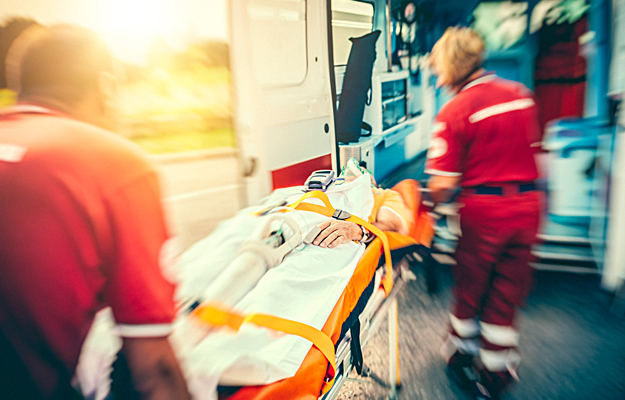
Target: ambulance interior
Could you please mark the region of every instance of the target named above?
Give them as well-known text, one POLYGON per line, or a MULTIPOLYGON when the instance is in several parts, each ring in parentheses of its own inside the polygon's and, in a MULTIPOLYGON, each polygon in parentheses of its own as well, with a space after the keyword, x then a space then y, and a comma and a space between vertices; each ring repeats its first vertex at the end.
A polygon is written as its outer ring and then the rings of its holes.
MULTIPOLYGON (((372 126, 372 134, 348 144, 339 143, 340 163, 356 155, 383 186, 389 186, 403 177, 422 173, 433 116, 450 97, 444 89, 437 88, 427 64, 427 55, 432 46, 448 26, 470 25, 485 37, 487 56, 484 67, 502 77, 521 82, 535 92, 539 102, 543 132, 542 150, 536 158, 542 175, 538 183, 548 196, 539 243, 534 248, 534 268, 579 273, 600 274, 610 253, 606 254, 607 235, 618 235, 617 221, 610 217, 610 195, 616 196, 617 184, 611 183, 619 174, 614 158, 619 98, 619 57, 618 12, 609 1, 418 1, 366 2, 334 0, 332 4, 332 25, 337 97, 340 105, 342 83, 351 43, 348 37, 358 37, 377 29, 383 31, 376 44, 376 56, 371 83, 370 103, 365 108, 364 121, 372 126), (390 23, 386 24, 385 14, 391 17, 390 23), (390 58, 385 48, 391 48, 390 58)), ((442 262, 448 262, 455 243, 454 234, 440 226, 434 248, 442 262)), ((616 287, 613 278, 606 278, 610 290, 616 287)), ((428 177, 419 175, 422 182, 428 177)))
MULTIPOLYGON (((608 298, 579 296, 579 304, 574 307, 584 314, 588 302, 595 302, 603 310, 622 316, 624 308, 625 253, 621 244, 625 227, 623 193, 622 135, 624 124, 621 102, 625 88, 625 2, 600 0, 460 1, 382 1, 354 2, 334 0, 332 18, 336 91, 339 98, 350 44, 347 37, 358 37, 371 32, 363 25, 355 26, 354 22, 365 20, 382 32, 376 44, 376 56, 371 83, 371 102, 365 107, 364 121, 372 126, 372 134, 349 144, 339 142, 340 163, 350 157, 359 157, 382 186, 389 187, 404 178, 417 178, 424 184, 427 178, 423 171, 434 116, 450 97, 446 91, 435 87, 435 79, 427 65, 428 52, 447 27, 456 25, 471 26, 483 35, 488 49, 484 67, 502 77, 521 82, 534 91, 539 102, 543 140, 537 159, 540 175, 537 185, 545 194, 546 203, 532 265, 537 271, 537 287, 544 289, 545 297, 537 290, 530 302, 539 315, 547 304, 559 309, 558 313, 574 312, 562 303, 566 297, 554 285, 585 293, 596 285, 609 294, 608 298), (591 282, 587 288, 573 282, 591 282)), ((581 324, 594 332, 603 331, 590 347, 596 346, 597 353, 583 361, 565 362, 579 378, 570 385, 577 388, 564 397, 584 399, 583 373, 597 392, 619 397, 590 377, 596 370, 585 368, 591 358, 606 379, 619 367, 608 360, 601 340, 608 340, 609 334, 595 322, 581 324)), ((439 220, 432 250, 440 266, 454 263, 453 254, 459 229, 452 217, 439 220)), ((554 373, 553 378, 535 375, 535 387, 514 398, 563 398, 564 367, 556 362, 544 367, 554 373)), ((563 355, 584 352, 588 345, 578 341, 585 329, 569 320, 553 335, 566 343, 559 351, 556 346, 545 347, 543 351, 563 355)), ((525 342, 539 348, 548 325, 560 326, 556 314, 544 320, 523 330, 533 337, 525 342)), ((538 315, 528 313, 522 324, 538 315)))
MULTIPOLYGON (((625 88, 625 0, 529 0, 525 1, 431 0, 229 0, 228 4, 233 123, 236 134, 236 154, 218 169, 195 153, 189 157, 198 167, 201 178, 185 176, 187 169, 172 156, 165 161, 171 178, 193 188, 194 193, 175 193, 165 199, 174 217, 174 225, 179 234, 197 228, 188 245, 209 233, 207 221, 223 220, 245 206, 253 205, 276 189, 303 184, 313 170, 334 169, 337 174, 351 157, 372 173, 381 188, 390 188, 404 179, 417 179, 424 187, 428 177, 423 171, 435 114, 451 97, 445 89, 436 88, 436 79, 428 65, 428 53, 447 27, 457 25, 472 26, 484 36, 488 50, 484 67, 505 78, 522 82, 536 93, 541 107, 544 136, 538 159, 541 176, 537 184, 548 198, 533 267, 548 274, 549 289, 542 288, 525 325, 528 366, 524 379, 537 385, 513 398, 583 398, 590 393, 602 393, 602 388, 576 386, 575 377, 585 383, 584 374, 611 384, 609 394, 625 393, 622 381, 622 330, 625 311, 625 246, 621 246, 625 222, 625 166, 618 160, 624 149, 625 114, 619 108, 625 88), (362 121, 356 120, 358 134, 355 140, 343 140, 341 109, 353 88, 345 85, 354 44, 362 45, 355 66, 362 67, 363 58, 370 62, 371 74, 357 77, 367 98, 362 121), (598 302, 589 306, 570 303, 558 310, 560 296, 576 297, 574 291, 586 291, 599 281, 610 297, 605 303, 593 293, 579 301, 598 302), (566 312, 576 309, 616 313, 618 321, 593 315, 570 316, 566 312), (237 177, 228 185, 214 190, 212 180, 230 174, 237 177), (556 354, 557 349, 575 348, 580 354, 556 354), (219 208, 206 207, 208 198, 215 198, 219 208), (543 364, 543 351, 550 351, 551 360, 543 364), (551 303, 541 309, 536 302, 551 303), (605 360, 605 368, 595 368, 605 360), (230 190, 237 195, 224 196, 230 190)), ((443 376, 438 354, 441 333, 448 319, 446 295, 427 297, 421 275, 399 297, 400 336, 404 398, 443 398, 454 393, 443 376)), ((451 287, 448 264, 452 264, 458 231, 451 206, 437 224, 432 251, 441 273, 441 287, 451 287)), ((387 393, 352 381, 353 396, 340 398, 384 398, 387 393)), ((380 368, 379 353, 386 352, 379 334, 373 333, 367 362, 380 368)), ((158 74, 159 90, 166 91, 166 78, 158 74)), ((166 117, 154 121, 166 125, 166 117)))

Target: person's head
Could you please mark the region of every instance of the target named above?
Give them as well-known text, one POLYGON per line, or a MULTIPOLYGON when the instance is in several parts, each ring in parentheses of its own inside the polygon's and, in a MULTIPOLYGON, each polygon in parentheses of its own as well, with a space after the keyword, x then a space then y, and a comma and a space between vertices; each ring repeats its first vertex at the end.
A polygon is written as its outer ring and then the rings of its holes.
POLYGON ((450 27, 445 32, 441 38, 435 44, 430 55, 430 65, 438 77, 437 82, 437 87, 446 86, 453 88, 460 85, 475 72, 479 69, 483 61, 483 57, 485 45, 481 37, 473 30, 469 28, 457 27, 450 27))
POLYGON ((22 102, 32 102, 51 106, 67 113, 82 121, 107 128, 114 126, 113 110, 110 103, 115 92, 114 60, 106 45, 95 33, 77 26, 63 25, 34 31, 30 30, 21 35, 12 46, 7 57, 7 79, 9 86, 18 92, 18 100, 22 102))
POLYGON ((4 25, 0 27, 0 89, 7 87, 5 68, 5 62, 8 51, 12 44, 22 32, 33 26, 40 26, 35 20, 24 18, 16 17, 5 21, 4 25))

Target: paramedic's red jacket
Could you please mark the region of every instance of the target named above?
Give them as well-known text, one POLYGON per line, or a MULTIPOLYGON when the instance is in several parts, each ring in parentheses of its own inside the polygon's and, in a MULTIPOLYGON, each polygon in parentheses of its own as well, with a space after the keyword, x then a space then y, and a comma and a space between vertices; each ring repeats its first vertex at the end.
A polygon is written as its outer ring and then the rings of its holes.
POLYGON ((39 392, 48 397, 56 390, 59 380, 66 380, 73 374, 83 342, 97 311, 107 305, 111 305, 121 335, 127 337, 161 337, 169 334, 174 314, 173 285, 164 279, 160 269, 167 237, 156 173, 133 145, 109 132, 36 106, 19 106, 0 115, 0 330, 26 366, 39 392))
POLYGON ((495 186, 499 184, 531 182, 538 177, 531 144, 540 141, 540 134, 537 115, 538 111, 533 93, 520 83, 502 79, 490 74, 481 76, 464 86, 454 98, 441 109, 434 123, 431 142, 428 152, 425 172, 431 175, 461 177, 460 186, 467 187, 486 185, 495 186))

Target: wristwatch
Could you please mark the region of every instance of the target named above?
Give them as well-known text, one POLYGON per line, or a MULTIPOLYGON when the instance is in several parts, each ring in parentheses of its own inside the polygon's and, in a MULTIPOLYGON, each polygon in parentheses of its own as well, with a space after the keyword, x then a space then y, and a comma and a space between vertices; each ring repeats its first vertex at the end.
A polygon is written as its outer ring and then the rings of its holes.
POLYGON ((376 236, 370 233, 364 226, 360 225, 360 227, 362 231, 362 236, 360 240, 359 239, 359 243, 366 244, 367 244, 376 236))

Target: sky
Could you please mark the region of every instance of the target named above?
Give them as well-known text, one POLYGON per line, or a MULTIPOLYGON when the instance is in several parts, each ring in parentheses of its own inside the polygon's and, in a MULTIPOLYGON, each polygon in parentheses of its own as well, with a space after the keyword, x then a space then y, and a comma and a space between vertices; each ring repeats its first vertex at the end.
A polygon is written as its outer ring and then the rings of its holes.
POLYGON ((227 0, 2 0, 0 11, 0 23, 13 16, 30 17, 46 25, 62 23, 70 23, 84 26, 97 32, 109 45, 117 57, 127 62, 144 63, 150 44, 155 40, 160 38, 164 40, 174 49, 182 49, 191 43, 207 39, 227 40, 228 34, 227 9, 227 0))

